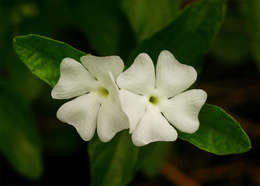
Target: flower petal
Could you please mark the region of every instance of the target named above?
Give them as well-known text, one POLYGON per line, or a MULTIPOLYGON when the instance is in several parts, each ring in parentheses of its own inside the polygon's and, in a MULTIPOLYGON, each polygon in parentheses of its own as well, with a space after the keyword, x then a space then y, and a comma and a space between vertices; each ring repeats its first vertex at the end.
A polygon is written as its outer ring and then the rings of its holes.
POLYGON ((115 81, 113 74, 110 72, 108 72, 108 76, 107 83, 106 85, 109 90, 111 98, 114 101, 118 104, 120 104, 119 93, 119 89, 115 81))
POLYGON ((134 132, 133 131, 136 127, 138 123, 141 119, 145 112, 146 106, 146 98, 143 96, 138 95, 126 90, 122 89, 120 91, 120 98, 123 111, 125 112, 128 117, 129 121, 129 125, 130 133, 134 132))
POLYGON ((83 64, 89 71, 89 72, 99 80, 106 82, 108 78, 108 72, 111 72, 114 77, 116 77, 123 71, 124 65, 123 61, 122 60, 119 56, 112 56, 98 57, 90 54, 82 57, 81 56, 81 60, 83 64))
POLYGON ((136 58, 134 62, 127 70, 120 74, 117 80, 117 82, 120 88, 128 90, 138 94, 149 94, 154 89, 155 83, 155 76, 154 67, 153 63, 151 59, 147 54, 143 53, 140 53, 136 58))
POLYGON ((198 115, 201 108, 205 102, 207 98, 207 95, 205 91, 198 89, 194 89, 187 91, 176 96, 165 102, 165 103, 160 105, 160 108, 162 112, 165 116, 171 123, 174 126, 178 129, 183 132, 190 133, 194 133, 199 127, 199 122, 198 115))
POLYGON ((178 135, 176 131, 168 122, 162 115, 158 109, 153 108, 149 108, 140 122, 136 128, 133 132, 132 137, 133 143, 137 146, 141 146, 157 141, 174 141, 176 140, 178 135))
POLYGON ((82 139, 86 141, 90 140, 93 136, 95 132, 97 120, 97 116, 100 105, 98 97, 93 93, 91 93, 79 97, 74 99, 73 100, 68 102, 61 106, 57 113, 57 118, 63 122, 74 126, 77 130, 82 139))
POLYGON ((100 110, 98 116, 97 127, 97 131, 98 135, 101 140, 101 141, 106 142, 112 139, 116 133, 124 129, 130 128, 129 127, 129 122, 127 117, 125 113, 123 112, 119 96, 119 90, 116 84, 113 76, 111 72, 109 72, 108 75, 107 84, 109 91, 109 97, 104 99, 103 99, 100 110))
POLYGON ((98 114, 97 128, 97 132, 99 137, 103 142, 107 142, 113 138, 117 132, 121 131, 121 130, 129 128, 129 124, 128 119, 124 112, 122 110, 120 105, 116 103, 113 99, 108 99, 101 104, 101 106, 100 110, 98 114))
POLYGON ((97 85, 96 81, 89 73, 82 64, 71 58, 64 58, 61 63, 60 68, 60 77, 58 82, 53 89, 51 93, 52 97, 56 99, 68 99, 74 97, 79 96, 93 89, 97 85))
POLYGON ((164 50, 160 54, 158 58, 156 73, 156 88, 161 91, 162 94, 167 97, 172 97, 176 95, 190 87, 195 81, 197 77, 197 73, 195 69, 191 66, 179 63, 172 54, 168 51, 164 50))

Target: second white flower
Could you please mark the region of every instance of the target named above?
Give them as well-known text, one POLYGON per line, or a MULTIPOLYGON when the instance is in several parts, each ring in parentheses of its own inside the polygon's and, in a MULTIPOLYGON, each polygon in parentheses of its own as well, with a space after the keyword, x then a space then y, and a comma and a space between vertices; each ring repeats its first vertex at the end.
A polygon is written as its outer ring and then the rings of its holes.
POLYGON ((198 89, 194 89, 186 91, 195 81, 197 77, 197 72, 193 67, 179 63, 169 51, 163 51, 159 54, 155 76, 154 66, 150 57, 144 53, 138 55, 133 64, 124 72, 120 74, 117 80, 117 84, 121 88, 120 93, 120 97, 123 109, 127 115, 130 123, 130 133, 132 133, 132 137, 133 143, 137 146, 142 146, 157 141, 173 141, 177 139, 177 132, 175 128, 186 133, 193 133, 198 130, 199 126, 198 114, 202 106, 206 101, 207 95, 205 91, 198 89))

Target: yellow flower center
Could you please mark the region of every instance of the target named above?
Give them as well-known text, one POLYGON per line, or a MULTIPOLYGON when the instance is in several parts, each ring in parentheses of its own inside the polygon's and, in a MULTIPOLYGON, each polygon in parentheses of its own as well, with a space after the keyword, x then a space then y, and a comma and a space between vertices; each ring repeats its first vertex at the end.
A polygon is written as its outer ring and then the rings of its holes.
POLYGON ((99 89, 98 87, 98 94, 103 97, 107 97, 109 95, 109 91, 105 88, 104 87, 100 87, 99 89))
POLYGON ((157 105, 159 102, 159 98, 156 96, 150 96, 149 101, 151 103, 155 105, 157 105))

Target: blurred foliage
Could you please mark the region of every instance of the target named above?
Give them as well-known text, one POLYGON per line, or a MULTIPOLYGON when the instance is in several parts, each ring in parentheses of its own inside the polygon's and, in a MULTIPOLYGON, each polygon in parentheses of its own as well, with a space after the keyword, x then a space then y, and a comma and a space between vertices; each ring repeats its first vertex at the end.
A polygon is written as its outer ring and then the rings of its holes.
POLYGON ((249 46, 251 54, 257 65, 260 72, 260 1, 257 0, 245 1, 240 0, 241 4, 241 8, 246 20, 246 24, 249 35, 250 43, 249 41, 249 46))
POLYGON ((198 3, 194 3, 190 6, 183 10, 183 12, 172 22, 165 28, 140 44, 131 56, 130 61, 132 61, 137 54, 141 52, 148 52, 155 63, 157 57, 162 50, 166 49, 172 52, 177 59, 183 63, 193 66, 194 68, 198 70, 202 68, 202 58, 208 50, 218 31, 223 20, 225 12, 225 0, 213 0, 209 1, 205 0, 202 0, 198 3))
MULTIPOLYGON (((76 2, 71 0, 0 0, 0 112, 0 150, 2 154, 10 163, 14 169, 28 178, 39 179, 43 171, 42 152, 51 151, 55 153, 69 153, 77 148, 82 141, 78 139, 73 128, 56 127, 57 121, 50 122, 48 117, 53 118, 58 107, 62 102, 50 100, 50 91, 44 83, 31 74, 27 68, 17 58, 12 47, 12 40, 14 36, 26 34, 39 34, 63 41, 84 52, 99 55, 120 55, 130 65, 133 58, 141 51, 146 51, 155 59, 161 49, 169 49, 182 61, 202 69, 203 56, 209 48, 220 26, 224 13, 223 0, 199 0, 196 6, 189 6, 183 11, 183 0, 164 0, 160 1, 152 0, 114 0, 110 1, 102 0, 93 1, 89 0, 80 0, 76 2)), ((260 67, 260 27, 259 0, 246 1, 240 0, 229 0, 227 16, 210 52, 220 62, 231 65, 238 65, 251 60, 260 67)), ((167 145, 159 145, 157 143, 139 151, 139 158, 146 157, 143 165, 139 164, 135 168, 146 166, 142 170, 149 175, 155 174, 167 153, 167 145), (158 152, 162 156, 158 159, 158 152)), ((100 145, 100 149, 94 149, 93 145, 100 144, 94 140, 92 145, 89 149, 91 158, 94 159, 97 153, 102 158, 103 153, 112 161, 117 161, 110 155, 106 155, 107 151, 115 153, 125 162, 130 163, 136 160, 132 154, 136 155, 132 145, 130 149, 120 143, 119 139, 128 142, 124 132, 112 141, 118 149, 109 149, 104 152, 100 145), (127 157, 122 157, 120 149, 130 151, 127 157)), ((24 57, 31 59, 44 55, 51 50, 62 52, 55 56, 50 56, 54 70, 58 69, 57 59, 64 57, 68 46, 62 43, 56 45, 57 49, 45 48, 37 53, 29 53, 24 57)), ((115 183, 127 183, 134 174, 130 167, 122 173, 124 180, 111 180, 115 183)), ((108 167, 107 175, 102 174, 106 179, 110 180, 110 174, 121 167, 111 167, 107 165, 105 171, 108 167)), ((44 76, 40 77, 53 86, 58 76, 57 72, 56 79, 50 81, 44 76)), ((102 169, 101 165, 95 163, 92 167, 93 172, 102 169)), ((75 50, 75 59, 80 54, 75 50)), ((24 47, 26 43, 22 42, 18 45, 24 47)), ((41 40, 36 38, 36 43, 40 44, 41 40)), ((93 178, 97 181, 92 183, 99 183, 99 179, 93 178)), ((34 67, 35 74, 39 67, 34 67)), ((35 48, 31 48, 34 52, 37 48, 35 43, 35 48)))
POLYGON ((126 14, 128 18, 135 33, 137 41, 140 42, 152 36, 152 35, 166 27, 169 23, 171 23, 180 11, 181 5, 181 0, 173 0, 175 1, 167 0, 159 0, 161 1, 153 0, 123 0, 121 4, 122 9, 126 14), (162 11, 159 10, 164 10, 162 11))
POLYGON ((33 117, 28 109, 28 105, 24 102, 18 97, 12 96, 12 93, 1 91, 0 96, 0 105, 1 103, 0 112, 0 150, 7 158, 15 169, 23 175, 29 178, 34 179, 38 179, 41 175, 43 170, 42 157, 41 153, 42 151, 42 147, 39 133, 35 127, 35 123, 33 117))
POLYGON ((243 1, 245 0, 229 0, 227 14, 220 33, 219 33, 215 42, 211 50, 211 54, 220 62, 230 65, 239 65, 245 63, 249 61, 253 61, 258 68, 260 73, 259 63, 260 64, 260 29, 260 2, 257 0, 243 1))
POLYGON ((130 182, 133 177, 135 173, 136 168, 136 164, 138 157, 139 149, 132 144, 131 138, 127 131, 123 131, 115 137, 108 143, 104 143, 100 141, 97 137, 91 140, 89 148, 89 152, 91 165, 91 170, 92 184, 90 185, 97 186, 107 186, 111 185, 116 186, 126 185, 130 182))
POLYGON ((165 142, 155 142, 157 143, 152 143, 143 147, 142 148, 139 154, 138 165, 140 167, 144 174, 148 176, 149 177, 155 177, 158 173, 160 170, 162 165, 164 164, 167 157, 170 151, 171 143, 165 142))

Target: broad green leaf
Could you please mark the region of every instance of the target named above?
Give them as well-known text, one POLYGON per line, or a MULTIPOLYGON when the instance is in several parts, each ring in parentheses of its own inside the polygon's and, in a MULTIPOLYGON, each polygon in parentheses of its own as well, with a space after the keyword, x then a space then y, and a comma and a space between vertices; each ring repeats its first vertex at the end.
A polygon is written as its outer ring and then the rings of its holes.
POLYGON ((229 115, 222 109, 216 106, 206 104, 202 109, 199 114, 200 126, 199 130, 193 134, 189 134, 179 133, 179 137, 184 140, 187 141, 201 149, 215 154, 220 155, 236 154, 246 152, 250 150, 251 146, 250 139, 240 126, 238 122, 234 118, 229 115))
POLYGON ((9 94, 4 94, 1 89, 0 98, 0 150, 16 171, 30 179, 39 179, 42 173, 43 169, 40 137, 36 129, 35 124, 29 113, 24 106, 24 103, 15 97, 13 97, 9 94))
POLYGON ((141 148, 140 149, 139 157, 138 162, 139 167, 137 168, 141 168, 142 172, 146 175, 150 177, 152 177, 156 176, 159 172, 161 167, 165 161, 167 156, 169 153, 171 145, 171 143, 167 142, 155 142, 157 143, 152 143, 141 148))
POLYGON ((225 0, 200 0, 200 1, 193 3, 186 8, 175 20, 164 29, 143 42, 133 53, 133 54, 128 62, 132 63, 134 57, 141 52, 147 52, 155 62, 161 50, 167 49, 171 51, 176 57, 180 62, 193 66, 197 69, 201 67, 201 59, 208 50, 218 31, 224 17, 225 9, 225 0))
POLYGON ((91 179, 92 186, 120 186, 127 185, 133 177, 136 170, 136 164, 139 150, 132 143, 130 136, 126 130, 117 135, 111 142, 105 143, 101 142, 98 138, 93 139, 90 143, 88 149, 90 158, 91 166, 91 179))
POLYGON ((135 32, 137 39, 139 42, 150 37, 155 33, 159 31, 165 27, 171 22, 172 22, 175 17, 178 13, 181 5, 181 0, 159 0, 161 1, 155 0, 123 0, 121 4, 122 9, 126 14, 131 24, 131 25, 135 32))
POLYGON ((66 57, 70 57, 75 59, 79 61, 79 59, 84 53, 80 51, 75 49, 67 44, 59 41, 56 41, 46 37, 35 35, 28 35, 24 36, 19 36, 14 38, 13 42, 15 51, 19 57, 26 65, 32 72, 34 74, 47 83, 51 86, 55 85, 59 77, 59 72, 61 60, 66 57))

